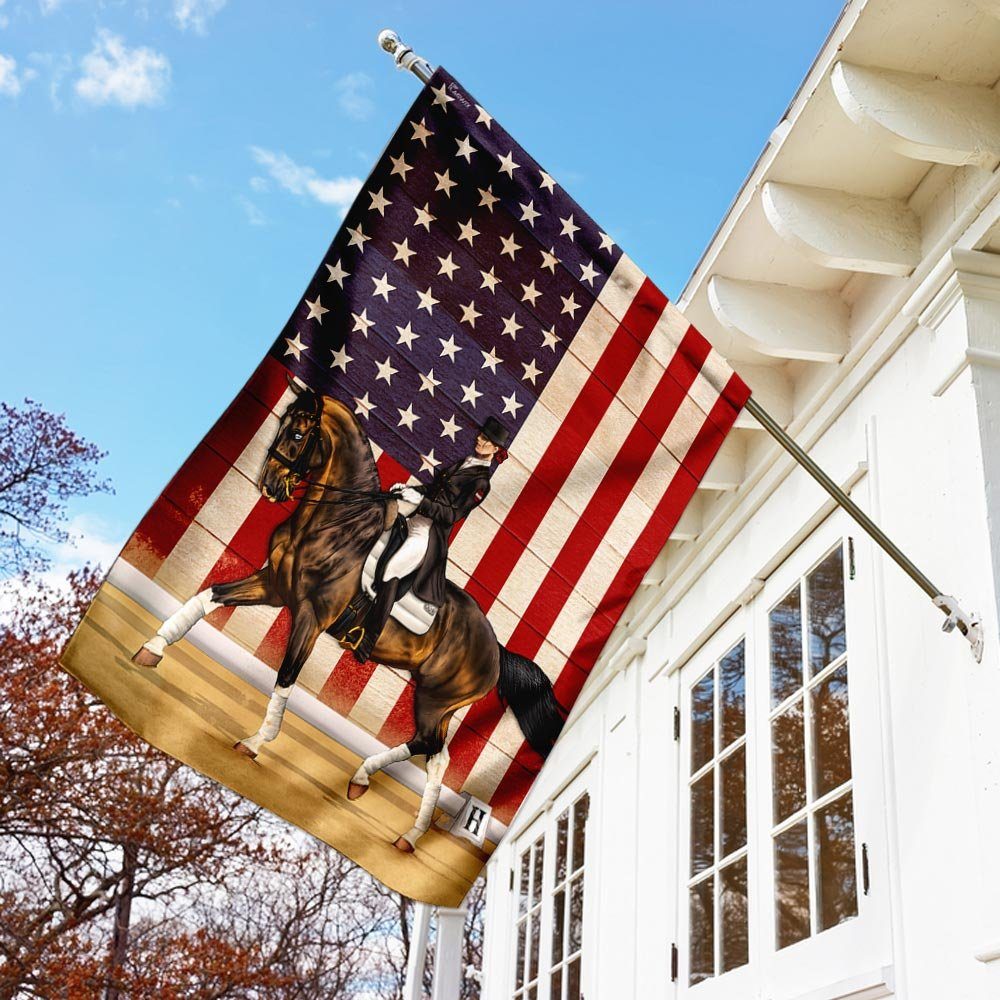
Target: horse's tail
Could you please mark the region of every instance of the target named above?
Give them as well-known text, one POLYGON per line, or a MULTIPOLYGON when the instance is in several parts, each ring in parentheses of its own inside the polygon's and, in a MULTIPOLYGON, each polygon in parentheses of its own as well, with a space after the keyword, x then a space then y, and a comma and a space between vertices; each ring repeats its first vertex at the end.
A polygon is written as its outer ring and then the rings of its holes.
POLYGON ((563 726, 566 713, 555 697, 551 682, 539 666, 529 659, 511 651, 499 644, 500 669, 497 693, 503 703, 511 708, 526 740, 533 749, 544 758, 548 755, 563 726))

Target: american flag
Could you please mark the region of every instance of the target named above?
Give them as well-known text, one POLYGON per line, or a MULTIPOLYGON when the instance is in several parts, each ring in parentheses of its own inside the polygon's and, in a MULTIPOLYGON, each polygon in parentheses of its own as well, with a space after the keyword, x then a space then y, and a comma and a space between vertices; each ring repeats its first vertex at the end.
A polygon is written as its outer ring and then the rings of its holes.
MULTIPOLYGON (((571 707, 630 598, 666 541, 750 393, 748 388, 619 247, 463 88, 440 69, 418 97, 368 179, 292 316, 246 387, 160 497, 122 554, 124 560, 181 600, 212 582, 240 578, 263 563, 270 533, 294 507, 264 502, 254 484, 280 415, 291 397, 284 380, 286 369, 319 392, 349 403, 370 435, 383 483, 427 481, 435 468, 469 454, 479 425, 494 415, 513 433, 509 459, 494 472, 489 497, 454 531, 447 575, 480 602, 503 645, 541 664, 564 707, 571 707)), ((487 801, 502 824, 510 820, 542 764, 493 694, 456 714, 451 725, 446 786, 487 801)), ((298 681, 315 697, 390 747, 412 736, 412 686, 405 674, 371 664, 362 667, 329 636, 322 636, 298 681)), ((263 662, 277 668, 289 633, 289 614, 269 607, 216 610, 208 620, 263 662)))

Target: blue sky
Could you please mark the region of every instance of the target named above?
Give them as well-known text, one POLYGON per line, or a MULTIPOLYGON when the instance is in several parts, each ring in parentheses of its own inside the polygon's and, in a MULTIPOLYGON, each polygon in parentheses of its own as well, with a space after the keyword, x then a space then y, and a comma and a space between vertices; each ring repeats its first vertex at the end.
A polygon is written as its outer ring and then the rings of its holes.
POLYGON ((104 465, 118 492, 78 504, 76 526, 91 536, 79 551, 103 556, 124 538, 262 356, 290 313, 339 224, 341 214, 415 95, 418 81, 397 71, 373 41, 379 29, 390 26, 432 62, 444 64, 674 299, 806 72, 841 8, 841 0, 708 0, 608 5, 586 2, 404 3, 233 0, 0 0, 0 328, 4 347, 0 399, 38 398, 110 453, 104 465))

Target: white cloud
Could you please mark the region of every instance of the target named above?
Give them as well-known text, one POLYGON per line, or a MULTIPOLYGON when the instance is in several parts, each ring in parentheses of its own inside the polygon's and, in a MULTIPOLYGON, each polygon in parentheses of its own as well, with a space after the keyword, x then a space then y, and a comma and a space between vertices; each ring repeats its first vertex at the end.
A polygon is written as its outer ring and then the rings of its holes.
POLYGON ((245 196, 241 195, 236 199, 243 210, 250 225, 255 226, 263 226, 267 224, 268 220, 258 206, 245 196))
POLYGON ((249 185, 254 191, 260 193, 264 193, 268 191, 270 186, 268 181, 266 178, 259 176, 250 177, 249 185))
POLYGON ((201 35, 206 34, 208 22, 220 11, 226 6, 227 0, 174 0, 173 7, 173 17, 175 22, 180 29, 185 31, 190 29, 201 35))
POLYGON ((313 168, 297 164, 285 153, 272 151, 254 146, 250 150, 256 162, 263 167, 280 186, 297 195, 307 195, 324 204, 336 207, 345 214, 364 183, 361 178, 351 176, 326 179, 319 176, 313 168))
POLYGON ((93 48, 81 61, 82 75, 75 83, 76 94, 89 102, 100 105, 112 103, 131 108, 143 105, 151 106, 162 102, 170 83, 170 63, 166 56, 146 47, 127 48, 122 37, 102 29, 97 35, 93 48))
POLYGON ((43 16, 48 16, 58 10, 62 3, 62 0, 39 0, 39 7, 43 16))
POLYGON ((335 89, 338 95, 338 103, 341 109, 349 116, 358 120, 364 120, 370 118, 374 111, 375 107, 371 94, 373 90, 373 79, 363 72, 353 72, 338 79, 335 84, 335 89))
POLYGON ((23 78, 17 74, 17 61, 12 57, 0 54, 0 95, 11 97, 18 97, 23 87, 23 78))

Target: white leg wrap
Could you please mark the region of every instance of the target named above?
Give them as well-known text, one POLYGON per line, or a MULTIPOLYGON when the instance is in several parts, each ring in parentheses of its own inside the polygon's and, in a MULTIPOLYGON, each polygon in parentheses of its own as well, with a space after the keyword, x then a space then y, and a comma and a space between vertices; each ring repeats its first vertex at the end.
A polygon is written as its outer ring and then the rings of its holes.
MULTIPOLYGON (((223 605, 212 600, 212 589, 206 589, 190 599, 163 623, 157 631, 157 637, 162 638, 167 645, 174 643, 184 636, 195 624, 209 613, 223 605)), ((162 654, 162 650, 153 649, 148 643, 145 647, 162 654)))
POLYGON ((389 764, 408 760, 412 755, 408 747, 405 743, 376 754, 364 760, 351 780, 354 784, 368 785, 370 776, 389 764))
POLYGON ((276 685, 271 695, 265 717, 259 730, 252 736, 241 741, 244 745, 256 753, 260 748, 262 744, 273 741, 279 734, 288 699, 293 688, 293 684, 286 687, 276 685))
POLYGON ((439 753, 430 757, 427 762, 427 780, 414 826, 402 836, 410 845, 415 847, 418 840, 429 829, 440 794, 444 776, 450 759, 447 748, 443 748, 439 753))

